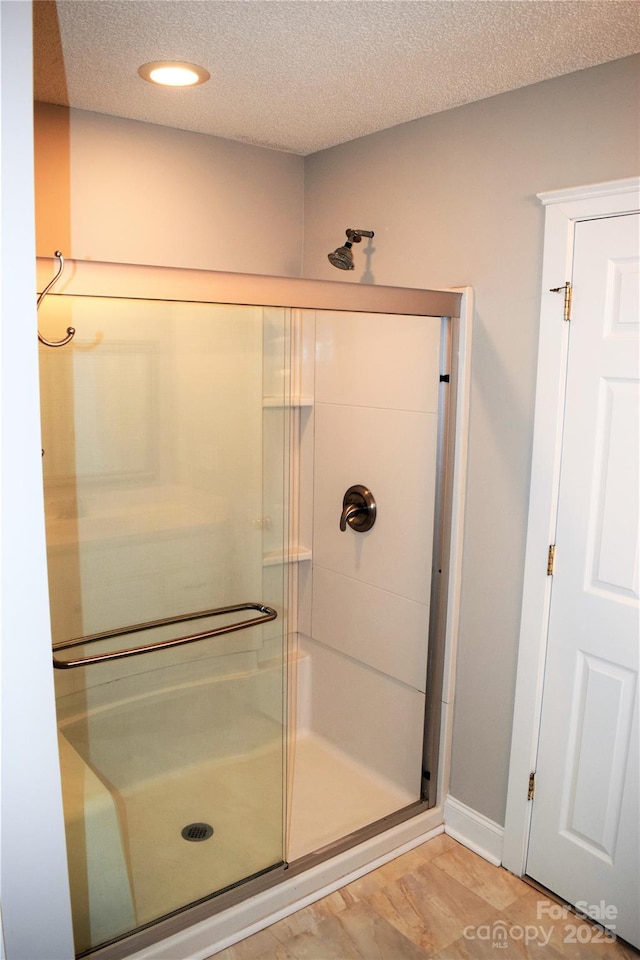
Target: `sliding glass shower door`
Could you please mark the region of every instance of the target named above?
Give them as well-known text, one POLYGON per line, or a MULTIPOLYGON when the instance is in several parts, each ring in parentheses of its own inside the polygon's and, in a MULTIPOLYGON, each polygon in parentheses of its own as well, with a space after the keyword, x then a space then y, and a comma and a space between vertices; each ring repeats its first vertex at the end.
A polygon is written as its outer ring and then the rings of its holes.
POLYGON ((41 347, 42 442, 50 590, 60 750, 76 948, 80 954, 283 862, 288 509, 289 311, 285 309, 77 296, 49 296, 43 303, 38 318, 43 334, 56 340, 60 329, 76 327, 75 340, 62 348, 41 347))

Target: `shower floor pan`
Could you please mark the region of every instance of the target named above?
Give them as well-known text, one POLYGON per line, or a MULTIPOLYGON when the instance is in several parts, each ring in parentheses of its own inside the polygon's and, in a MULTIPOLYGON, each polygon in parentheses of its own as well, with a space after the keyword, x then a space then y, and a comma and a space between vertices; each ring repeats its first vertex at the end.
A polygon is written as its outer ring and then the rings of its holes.
POLYGON ((318 735, 308 731, 296 739, 287 851, 287 860, 292 861, 318 850, 416 801, 416 797, 397 787, 371 769, 360 764, 318 735))
POLYGON ((265 677, 258 672, 166 688, 70 716, 59 723, 63 791, 76 951, 82 952, 120 936, 283 861, 283 726, 255 708, 264 689, 265 677), (194 822, 213 826, 213 835, 198 843, 183 838, 182 830, 194 822))
POLYGON ((283 861, 283 832, 286 828, 286 858, 293 862, 403 807, 415 800, 313 733, 302 733, 289 753, 290 804, 284 824, 282 726, 248 706, 256 675, 194 685, 126 701, 66 720, 60 724, 60 747, 76 947, 79 953, 123 935, 283 861), (192 823, 210 824, 214 834, 199 843, 184 839, 183 828, 192 823))

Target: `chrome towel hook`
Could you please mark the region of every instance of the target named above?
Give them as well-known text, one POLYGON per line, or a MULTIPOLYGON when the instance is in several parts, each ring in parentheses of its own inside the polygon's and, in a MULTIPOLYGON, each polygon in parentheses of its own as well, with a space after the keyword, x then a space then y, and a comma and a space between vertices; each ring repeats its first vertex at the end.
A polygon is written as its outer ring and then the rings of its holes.
MULTIPOLYGON (((37 298, 37 309, 39 309, 40 304, 51 288, 59 278, 64 268, 64 259, 60 251, 55 251, 54 255, 59 261, 57 272, 37 298)), ((69 343, 75 334, 75 328, 68 327, 66 337, 58 341, 50 341, 45 338, 38 332, 38 339, 43 345, 51 347, 59 347, 69 343)))

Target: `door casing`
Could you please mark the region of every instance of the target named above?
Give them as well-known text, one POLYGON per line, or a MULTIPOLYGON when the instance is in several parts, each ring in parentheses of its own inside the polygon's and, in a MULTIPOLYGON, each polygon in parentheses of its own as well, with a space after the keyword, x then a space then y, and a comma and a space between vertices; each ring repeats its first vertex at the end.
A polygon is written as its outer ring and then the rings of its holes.
POLYGON ((550 606, 551 578, 547 576, 548 545, 553 544, 557 511, 563 429, 563 409, 567 360, 569 325, 563 318, 563 297, 550 289, 563 285, 572 275, 575 222, 636 212, 640 211, 640 176, 601 184, 538 194, 538 199, 546 206, 537 383, 530 497, 526 546, 523 597, 502 862, 504 867, 521 877, 525 873, 532 805, 528 798, 529 776, 535 770, 541 711, 544 667, 550 606))

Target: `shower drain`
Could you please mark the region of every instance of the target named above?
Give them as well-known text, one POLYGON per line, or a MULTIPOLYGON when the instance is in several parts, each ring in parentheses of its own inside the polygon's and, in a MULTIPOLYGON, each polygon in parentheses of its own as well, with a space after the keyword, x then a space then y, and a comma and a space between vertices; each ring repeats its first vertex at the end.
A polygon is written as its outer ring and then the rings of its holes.
POLYGON ((213 835, 214 831, 213 827, 209 824, 202 822, 196 822, 187 825, 181 830, 181 835, 185 840, 197 842, 207 840, 213 835))

